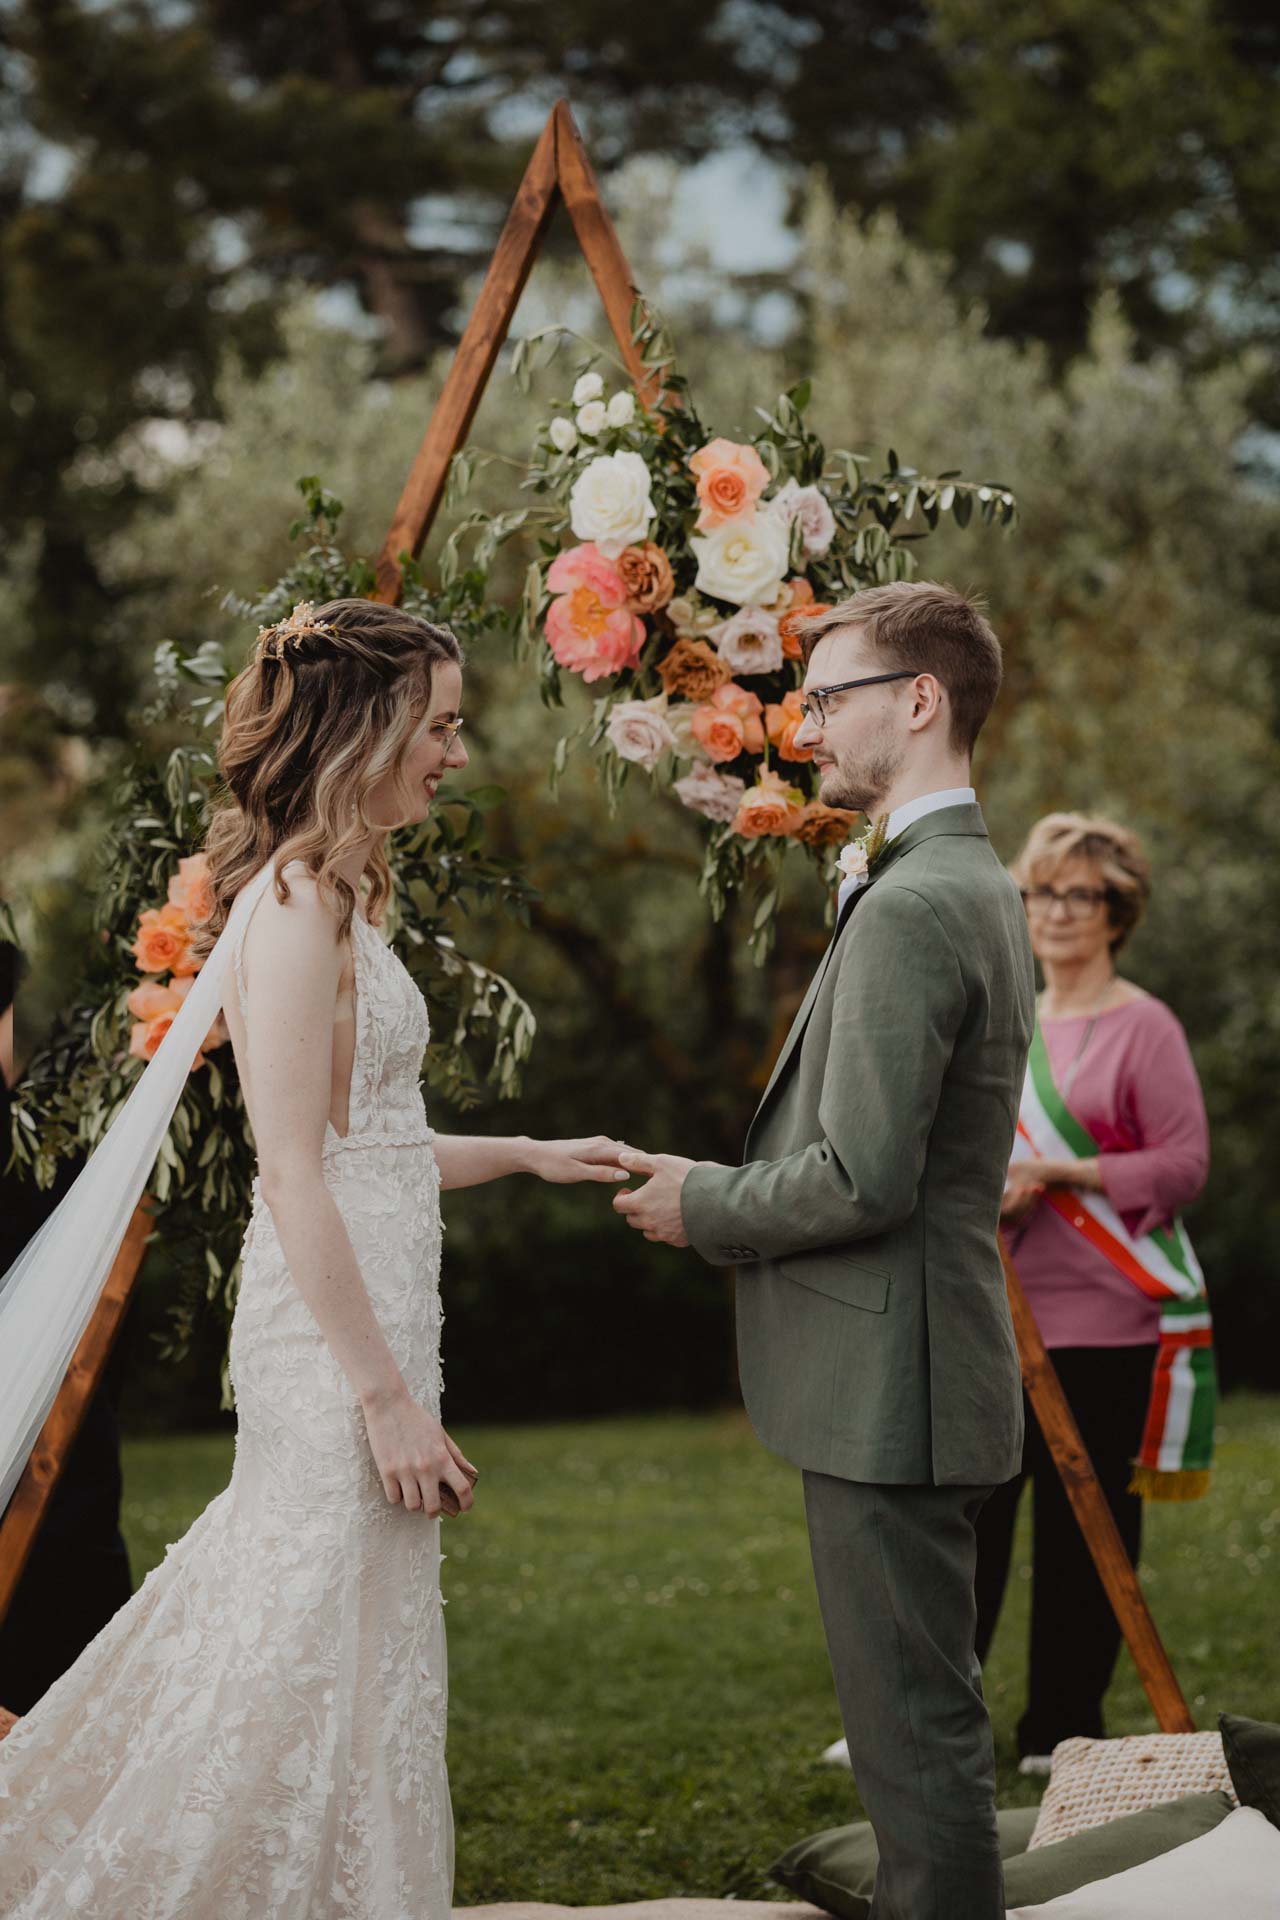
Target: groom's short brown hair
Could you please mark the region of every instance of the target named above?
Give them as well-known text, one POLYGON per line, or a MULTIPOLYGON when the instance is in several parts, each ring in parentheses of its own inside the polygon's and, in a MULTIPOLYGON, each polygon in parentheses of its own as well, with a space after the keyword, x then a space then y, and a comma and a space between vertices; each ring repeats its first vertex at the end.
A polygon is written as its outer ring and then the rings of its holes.
POLYGON ((969 754, 995 701, 1002 679, 1001 646, 979 600, 939 583, 898 583, 865 589, 795 625, 806 665, 818 641, 836 630, 855 624, 864 632, 871 648, 883 659, 887 671, 900 668, 933 674, 946 689, 951 709, 951 745, 969 754))

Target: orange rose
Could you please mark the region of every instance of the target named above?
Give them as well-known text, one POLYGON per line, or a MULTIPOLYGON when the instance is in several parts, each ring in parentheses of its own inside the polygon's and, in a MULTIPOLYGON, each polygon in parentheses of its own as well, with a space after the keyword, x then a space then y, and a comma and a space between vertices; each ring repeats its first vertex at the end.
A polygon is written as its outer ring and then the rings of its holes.
POLYGON ((719 762, 732 760, 744 751, 760 753, 764 745, 764 731, 761 721, 762 703, 754 693, 731 682, 717 688, 710 701, 696 708, 690 722, 692 733, 710 759, 719 762))
POLYGON ((148 1022, 165 1013, 176 1013, 192 984, 192 979, 189 977, 164 983, 154 980, 143 981, 129 993, 126 1004, 129 1011, 139 1021, 148 1022))
POLYGON ((695 701, 706 701, 732 677, 730 668, 706 641, 680 638, 658 664, 657 670, 668 697, 682 697, 695 701))
POLYGON ((800 710, 803 696, 799 689, 793 689, 787 693, 781 703, 768 706, 765 710, 765 722, 770 742, 775 748, 780 758, 796 762, 812 761, 813 748, 798 748, 795 744, 795 736, 804 723, 805 717, 800 710))
POLYGON ((789 785, 772 770, 762 770, 756 785, 744 794, 733 823, 735 831, 742 837, 787 836, 796 833, 805 811, 801 790, 789 785))
POLYGON ((179 860, 177 874, 170 880, 168 888, 168 903, 181 909, 189 925, 194 927, 209 917, 214 905, 214 896, 205 854, 200 853, 179 860))
MULTIPOLYGON (((189 975, 169 982, 145 981, 131 991, 126 1002, 128 1009, 136 1018, 130 1037, 130 1054, 145 1060, 152 1058, 168 1031, 194 982, 189 975)), ((207 1052, 228 1042, 230 1037, 223 1015, 218 1013, 193 1062, 192 1071, 204 1065, 207 1052)))
POLYGON ((797 576, 784 583, 789 591, 789 610, 795 610, 803 606, 812 607, 814 596, 813 589, 808 579, 803 576, 797 576))
POLYGON ((697 525, 699 530, 705 531, 752 511, 771 478, 760 457, 752 447, 718 437, 691 456, 688 464, 698 478, 697 490, 700 509, 697 525))
POLYGON ((799 660, 803 657, 798 627, 806 620, 831 611, 831 603, 811 602, 790 609, 779 621, 779 631, 782 641, 784 658, 799 660))
POLYGON ((131 1030, 130 1053, 147 1061, 152 1058, 176 1017, 176 1009, 158 1014, 149 1020, 135 1024, 131 1030))
POLYGON ((653 613, 668 605, 674 594, 674 582, 671 567, 666 555, 656 544, 647 541, 626 548, 619 554, 616 564, 625 586, 629 611, 638 614, 653 613))
POLYGON ((850 835, 856 816, 852 810, 829 807, 814 800, 804 807, 801 818, 794 828, 794 836, 801 844, 812 847, 822 847, 843 843, 850 835))
POLYGON ((181 907, 167 904, 164 908, 146 910, 140 916, 138 933, 132 948, 139 970, 148 973, 172 972, 176 975, 190 975, 198 971, 200 962, 191 955, 189 942, 190 932, 186 916, 181 907))

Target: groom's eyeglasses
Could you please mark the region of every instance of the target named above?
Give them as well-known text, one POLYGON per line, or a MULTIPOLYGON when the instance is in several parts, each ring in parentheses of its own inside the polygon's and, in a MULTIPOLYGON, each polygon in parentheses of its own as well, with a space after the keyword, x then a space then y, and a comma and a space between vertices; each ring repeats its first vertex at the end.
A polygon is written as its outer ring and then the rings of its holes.
POLYGON ((819 727, 825 726, 830 710, 827 703, 833 695, 864 686, 884 683, 908 677, 916 677, 916 670, 900 670, 893 672, 879 674, 810 690, 800 704, 800 711, 806 720, 810 720, 819 727))

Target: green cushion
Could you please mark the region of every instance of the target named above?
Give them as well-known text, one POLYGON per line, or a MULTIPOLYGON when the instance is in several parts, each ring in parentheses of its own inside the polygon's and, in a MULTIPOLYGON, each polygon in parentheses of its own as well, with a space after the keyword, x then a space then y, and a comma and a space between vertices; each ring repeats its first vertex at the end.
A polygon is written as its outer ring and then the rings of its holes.
MULTIPOLYGON (((1215 1828, 1232 1810, 1232 1800, 1223 1792, 1194 1795, 1118 1819, 1104 1825, 1029 1852, 1026 1848, 1039 1811, 1034 1807, 997 1811, 1008 1907, 1039 1904, 1158 1856, 1215 1828)), ((866 1822, 816 1834, 792 1847, 770 1869, 771 1876, 791 1891, 845 1920, 868 1920, 878 1858, 874 1834, 866 1822)))
POLYGON ((1280 1726, 1256 1721, 1243 1716, 1223 1714, 1219 1720, 1227 1763, 1233 1785, 1242 1805, 1259 1810, 1273 1824, 1280 1828, 1280 1726))
MULTIPOLYGON (((773 1878, 803 1898, 845 1920, 868 1920, 879 1855, 872 1827, 866 1821, 817 1833, 791 1847, 768 1869, 773 1878)), ((998 1810, 997 1815, 1002 1859, 1007 1861, 1025 1850, 1038 1814, 1037 1806, 998 1810)))
POLYGON ((1224 1791, 1191 1795, 1115 1819, 1107 1823, 1025 1853, 1008 1863, 1006 1870, 1006 1903, 1009 1908, 1034 1906, 1139 1865, 1199 1837, 1217 1827, 1233 1810, 1233 1801, 1224 1791))

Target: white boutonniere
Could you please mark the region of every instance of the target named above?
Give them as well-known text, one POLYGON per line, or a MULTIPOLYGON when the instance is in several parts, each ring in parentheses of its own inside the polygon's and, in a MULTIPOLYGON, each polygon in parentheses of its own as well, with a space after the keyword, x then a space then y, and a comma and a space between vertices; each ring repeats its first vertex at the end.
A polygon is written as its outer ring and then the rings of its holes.
POLYGON ((888 814, 881 814, 864 832, 847 843, 837 858, 836 865, 842 882, 849 879, 869 879, 887 847, 888 814))

